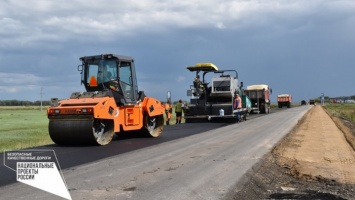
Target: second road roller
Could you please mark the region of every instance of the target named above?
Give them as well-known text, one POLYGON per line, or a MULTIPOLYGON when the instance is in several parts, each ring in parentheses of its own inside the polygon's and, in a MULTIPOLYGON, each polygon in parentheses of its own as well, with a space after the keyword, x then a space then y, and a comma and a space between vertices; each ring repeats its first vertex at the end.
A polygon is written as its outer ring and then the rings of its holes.
POLYGON ((146 134, 152 137, 159 137, 163 131, 164 121, 163 115, 164 111, 164 105, 158 100, 154 98, 145 96, 144 92, 138 90, 134 61, 133 57, 113 54, 103 54, 101 55, 87 56, 79 58, 82 63, 77 67, 81 74, 81 83, 85 86, 86 92, 75 92, 71 94, 70 98, 59 101, 57 105, 53 105, 47 109, 47 114, 49 121, 49 134, 54 143, 61 145, 106 145, 111 141, 114 135, 124 132, 131 132, 135 134, 146 134))

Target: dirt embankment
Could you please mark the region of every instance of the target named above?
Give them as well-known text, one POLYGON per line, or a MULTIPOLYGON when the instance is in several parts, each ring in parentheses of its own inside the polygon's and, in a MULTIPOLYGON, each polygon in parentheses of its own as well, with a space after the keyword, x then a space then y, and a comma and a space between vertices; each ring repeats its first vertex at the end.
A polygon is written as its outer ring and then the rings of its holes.
POLYGON ((277 163, 281 166, 286 166, 290 168, 290 174, 299 178, 310 179, 326 179, 342 183, 355 183, 355 152, 352 146, 347 141, 342 132, 333 121, 329 115, 325 112, 321 106, 316 106, 309 111, 303 120, 290 136, 273 151, 274 156, 276 157, 277 163))
POLYGON ((355 199, 355 131, 354 124, 336 118, 332 119, 321 106, 317 105, 312 108, 300 121, 293 131, 279 143, 270 154, 266 156, 263 162, 259 167, 253 170, 248 173, 248 180, 242 187, 237 189, 234 199, 355 199))

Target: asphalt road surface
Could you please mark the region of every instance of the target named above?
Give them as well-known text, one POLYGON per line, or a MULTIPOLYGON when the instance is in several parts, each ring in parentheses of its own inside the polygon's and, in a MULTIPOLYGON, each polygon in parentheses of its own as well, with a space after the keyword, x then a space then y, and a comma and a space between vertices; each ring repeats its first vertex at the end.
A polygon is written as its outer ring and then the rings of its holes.
MULTIPOLYGON (((72 199, 166 199, 224 199, 231 195, 237 184, 245 173, 267 153, 282 138, 296 125, 298 120, 304 115, 311 106, 300 106, 264 115, 251 116, 249 121, 234 124, 216 123, 206 123, 182 124, 165 127, 162 137, 156 138, 115 138, 108 146, 80 147, 59 147, 55 145, 44 146, 36 149, 43 150, 47 149, 54 150, 57 156, 72 199)), ((0 199, 64 199, 16 181, 16 172, 0 165, 0 199)))

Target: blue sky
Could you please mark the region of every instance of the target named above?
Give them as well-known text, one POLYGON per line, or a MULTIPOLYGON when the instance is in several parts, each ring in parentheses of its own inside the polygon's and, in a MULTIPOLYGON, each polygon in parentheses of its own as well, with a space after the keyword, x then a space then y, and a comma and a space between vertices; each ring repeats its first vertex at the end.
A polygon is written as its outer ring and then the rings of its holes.
POLYGON ((131 56, 135 58, 139 89, 145 91, 146 95, 165 100, 167 91, 171 91, 173 100, 187 100, 186 91, 192 83, 194 75, 185 68, 200 62, 212 62, 221 69, 236 69, 239 74, 239 81, 244 81, 244 86, 256 84, 269 84, 273 90, 271 100, 275 103, 277 94, 290 93, 295 101, 317 97, 323 93, 329 97, 355 95, 355 0, 226 0, 222 1, 212 0, 171 0, 167 1, 153 0, 57 0, 2 0, 0 6, 0 100, 9 100, 14 99, 35 101, 41 99, 41 87, 43 91, 43 99, 48 100, 53 97, 61 99, 69 98, 71 92, 84 91, 77 68, 80 62, 78 57, 106 53, 112 53, 131 56))

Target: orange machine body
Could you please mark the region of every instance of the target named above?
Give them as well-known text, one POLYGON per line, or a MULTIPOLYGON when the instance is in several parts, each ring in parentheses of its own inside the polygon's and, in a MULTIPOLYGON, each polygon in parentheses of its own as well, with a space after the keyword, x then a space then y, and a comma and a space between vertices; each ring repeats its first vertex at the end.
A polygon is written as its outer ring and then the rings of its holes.
POLYGON ((100 97, 98 98, 70 99, 66 99, 59 102, 61 103, 56 107, 52 107, 48 108, 47 112, 48 116, 69 115, 90 115, 94 118, 99 119, 106 119, 114 121, 114 133, 120 133, 118 132, 123 131, 140 130, 143 126, 143 118, 144 112, 150 116, 155 116, 164 114, 165 108, 163 104, 159 101, 153 98, 145 97, 142 102, 138 103, 139 104, 121 106, 117 107, 115 102, 113 98, 109 97, 100 97))

